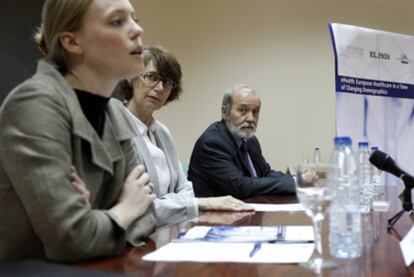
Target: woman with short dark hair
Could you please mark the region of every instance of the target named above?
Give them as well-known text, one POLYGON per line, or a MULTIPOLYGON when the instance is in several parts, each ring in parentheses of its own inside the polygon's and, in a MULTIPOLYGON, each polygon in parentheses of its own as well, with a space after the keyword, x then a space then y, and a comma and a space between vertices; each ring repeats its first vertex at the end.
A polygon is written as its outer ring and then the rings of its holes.
POLYGON ((160 109, 166 104, 177 99, 182 91, 182 75, 180 65, 173 54, 160 46, 146 46, 143 51, 144 56, 145 72, 139 76, 130 80, 124 80, 117 87, 116 94, 123 96, 124 103, 129 112, 131 122, 135 125, 139 134, 134 139, 139 158, 146 168, 154 187, 157 197, 154 202, 158 226, 175 223, 199 214, 199 210, 221 210, 240 211, 253 210, 247 204, 230 196, 207 198, 195 198, 191 181, 187 181, 177 154, 173 139, 167 127, 152 116, 155 111, 160 109))

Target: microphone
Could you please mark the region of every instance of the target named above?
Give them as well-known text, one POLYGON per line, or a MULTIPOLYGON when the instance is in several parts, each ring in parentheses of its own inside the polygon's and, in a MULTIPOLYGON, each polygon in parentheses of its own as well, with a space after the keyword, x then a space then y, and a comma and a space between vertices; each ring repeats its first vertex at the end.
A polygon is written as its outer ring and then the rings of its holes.
POLYGON ((407 173, 399 167, 393 159, 387 154, 379 150, 375 150, 370 156, 369 160, 373 165, 379 169, 387 172, 403 180, 403 181, 405 185, 408 189, 412 189, 414 186, 414 177, 407 173))

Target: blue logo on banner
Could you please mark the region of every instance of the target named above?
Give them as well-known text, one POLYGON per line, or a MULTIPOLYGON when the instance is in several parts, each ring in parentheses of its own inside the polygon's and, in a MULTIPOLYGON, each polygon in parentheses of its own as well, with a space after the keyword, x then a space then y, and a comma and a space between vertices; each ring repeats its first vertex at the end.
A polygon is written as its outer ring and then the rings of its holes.
POLYGON ((344 76, 336 76, 336 91, 342 93, 351 93, 355 94, 368 95, 390 97, 396 97, 403 98, 414 99, 414 86, 410 84, 373 80, 352 77, 344 76))

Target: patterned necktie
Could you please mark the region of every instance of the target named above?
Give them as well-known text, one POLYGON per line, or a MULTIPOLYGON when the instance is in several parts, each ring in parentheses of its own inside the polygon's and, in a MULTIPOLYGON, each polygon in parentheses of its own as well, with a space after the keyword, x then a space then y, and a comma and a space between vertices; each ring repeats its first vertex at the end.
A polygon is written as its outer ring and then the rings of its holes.
POLYGON ((255 176, 255 174, 251 166, 252 166, 250 162, 249 157, 247 142, 245 141, 243 141, 240 146, 240 149, 242 154, 242 158, 247 166, 247 167, 249 171, 250 176, 253 177, 255 176))

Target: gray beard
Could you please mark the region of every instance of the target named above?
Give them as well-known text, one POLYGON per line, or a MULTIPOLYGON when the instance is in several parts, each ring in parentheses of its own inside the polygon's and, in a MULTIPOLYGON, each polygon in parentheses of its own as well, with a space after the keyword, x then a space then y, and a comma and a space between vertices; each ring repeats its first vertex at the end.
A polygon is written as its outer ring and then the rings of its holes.
POLYGON ((236 137, 241 139, 246 140, 251 138, 255 135, 255 131, 247 132, 241 130, 241 129, 243 126, 244 125, 238 126, 234 126, 231 122, 230 120, 226 121, 225 122, 227 127, 231 134, 236 137))

